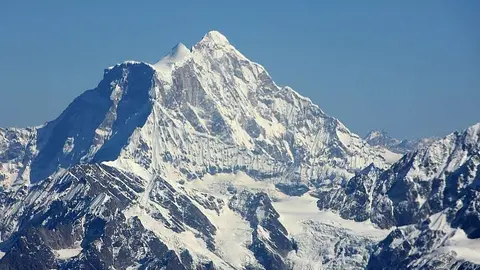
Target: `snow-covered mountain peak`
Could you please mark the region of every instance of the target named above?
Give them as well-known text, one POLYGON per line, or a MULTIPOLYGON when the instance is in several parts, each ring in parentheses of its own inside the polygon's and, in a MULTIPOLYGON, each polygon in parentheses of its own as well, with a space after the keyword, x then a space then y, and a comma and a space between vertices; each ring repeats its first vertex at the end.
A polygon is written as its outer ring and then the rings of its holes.
POLYGON ((190 53, 190 49, 186 47, 186 45, 181 42, 179 42, 176 46, 172 48, 172 50, 171 54, 173 55, 177 55, 181 54, 181 55, 190 53))
POLYGON ((168 73, 165 75, 169 76, 172 69, 174 65, 179 64, 189 58, 190 58, 191 54, 191 50, 186 47, 183 43, 179 43, 174 47, 173 47, 170 53, 169 53, 156 63, 153 66, 157 71, 163 73, 168 73))
POLYGON ((225 37, 216 31, 210 32, 189 51, 183 48, 180 60, 170 65, 171 54, 155 65, 159 81, 153 86, 157 94, 153 106, 152 113, 148 118, 144 127, 132 136, 129 146, 125 147, 120 159, 143 159, 147 154, 150 167, 163 158, 157 157, 153 158, 150 153, 138 151, 139 146, 144 144, 159 153, 166 153, 180 163, 175 165, 195 175, 203 175, 207 169, 213 166, 220 170, 236 170, 240 168, 255 171, 268 171, 267 175, 274 181, 292 183, 294 178, 303 182, 320 182, 344 179, 353 176, 354 172, 373 162, 380 167, 385 167, 399 159, 400 155, 392 153, 380 147, 370 147, 359 137, 351 132, 338 120, 326 114, 316 105, 290 88, 277 86, 266 70, 260 65, 249 60, 231 45, 225 37), (228 160, 221 156, 227 153, 232 156, 241 155, 242 159, 228 160), (151 140, 151 134, 163 139, 160 143, 151 140), (169 63, 168 69, 159 69, 165 62, 169 63), (204 149, 206 144, 216 148, 208 150, 204 149), (246 160, 256 159, 255 165, 246 160), (340 170, 329 166, 343 167, 340 170), (168 133, 162 130, 168 128, 168 133))
POLYGON ((165 63, 167 62, 170 63, 174 63, 180 61, 181 61, 190 55, 191 51, 182 43, 178 43, 177 45, 173 47, 170 53, 169 53, 158 62, 154 65, 165 63))
POLYGON ((469 145, 477 146, 477 148, 480 144, 480 122, 471 126, 465 130, 465 143, 469 145))
POLYGON ((198 60, 205 57, 215 59, 216 61, 227 58, 233 58, 240 61, 246 61, 256 65, 263 69, 260 65, 252 62, 248 59, 233 46, 224 35, 217 31, 210 31, 197 43, 192 47, 192 52, 194 53, 198 60))
POLYGON ((265 69, 260 65, 247 59, 229 43, 225 37, 216 31, 211 31, 190 50, 183 44, 178 45, 160 61, 153 65, 141 62, 128 61, 107 69, 98 87, 83 94, 72 103, 59 118, 39 130, 37 141, 38 154, 32 160, 30 174, 33 182, 42 180, 59 168, 65 168, 78 163, 110 161, 121 159, 129 164, 133 162, 151 172, 172 163, 175 168, 182 168, 183 173, 191 177, 204 174, 209 170, 247 171, 255 175, 259 171, 273 181, 288 183, 299 181, 312 185, 347 179, 372 162, 383 168, 399 159, 400 155, 392 153, 380 147, 371 147, 336 119, 327 115, 316 105, 290 88, 277 86, 265 69))
POLYGON ((385 131, 381 130, 373 130, 369 132, 365 138, 365 140, 372 140, 380 138, 390 138, 389 134, 385 131))
POLYGON ((363 139, 369 144, 373 146, 379 146, 384 147, 388 149, 393 152, 398 153, 404 154, 415 150, 423 148, 439 139, 436 137, 425 138, 408 140, 404 139, 405 140, 401 140, 391 137, 386 131, 380 130, 371 130, 363 139))
POLYGON ((202 44, 209 45, 216 45, 223 46, 230 45, 230 44, 227 38, 222 34, 218 31, 214 30, 210 31, 202 38, 202 40, 198 43, 202 44))

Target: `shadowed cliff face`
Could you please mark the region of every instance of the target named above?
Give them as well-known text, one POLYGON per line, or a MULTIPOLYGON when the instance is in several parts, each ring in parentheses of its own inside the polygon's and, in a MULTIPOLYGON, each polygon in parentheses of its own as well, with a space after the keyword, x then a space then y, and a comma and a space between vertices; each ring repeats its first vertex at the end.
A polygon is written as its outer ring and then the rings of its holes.
POLYGON ((65 168, 77 163, 98 162, 116 159, 135 128, 143 126, 151 110, 152 105, 149 99, 149 93, 154 83, 154 71, 150 66, 143 64, 130 63, 115 66, 106 72, 104 78, 96 88, 86 92, 74 100, 58 118, 39 129, 37 143, 39 150, 38 156, 33 160, 30 174, 32 184, 47 177, 59 167, 65 168))

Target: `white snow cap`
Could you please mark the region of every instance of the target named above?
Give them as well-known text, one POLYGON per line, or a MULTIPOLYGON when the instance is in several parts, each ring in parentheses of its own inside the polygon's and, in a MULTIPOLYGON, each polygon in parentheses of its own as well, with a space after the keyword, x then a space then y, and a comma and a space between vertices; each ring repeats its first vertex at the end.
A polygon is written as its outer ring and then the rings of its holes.
POLYGON ((165 56, 159 61, 154 65, 167 64, 172 64, 180 61, 186 58, 190 53, 190 49, 188 49, 183 43, 178 43, 174 48, 173 46, 172 51, 165 56))
POLYGON ((215 30, 211 30, 213 31, 209 31, 202 39, 199 43, 204 44, 227 45, 229 45, 230 44, 228 40, 224 35, 219 32, 215 30))
POLYGON ((168 57, 169 55, 171 59, 183 59, 186 55, 190 54, 190 49, 189 49, 182 43, 178 43, 172 50, 169 54, 168 57))
POLYGON ((466 135, 465 142, 468 144, 474 145, 478 145, 479 142, 480 144, 480 122, 471 126, 465 130, 466 135))
POLYGON ((154 64, 154 66, 157 71, 161 71, 165 72, 171 70, 171 69, 175 63, 177 63, 181 62, 189 57, 191 53, 190 49, 187 48, 184 44, 180 43, 179 43, 174 47, 173 47, 171 52, 169 53, 159 61, 158 62, 154 64))

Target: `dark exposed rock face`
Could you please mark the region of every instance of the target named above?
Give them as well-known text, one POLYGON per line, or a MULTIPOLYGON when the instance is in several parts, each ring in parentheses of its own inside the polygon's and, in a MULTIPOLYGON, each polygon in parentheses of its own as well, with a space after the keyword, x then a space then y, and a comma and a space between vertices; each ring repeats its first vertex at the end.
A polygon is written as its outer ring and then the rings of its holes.
POLYGON ((335 209, 345 218, 360 221, 369 219, 382 228, 420 223, 431 215, 449 207, 453 207, 460 201, 468 204, 472 203, 474 208, 476 199, 474 190, 478 190, 480 156, 478 142, 476 131, 475 126, 462 133, 453 134, 442 140, 438 141, 427 148, 407 154, 390 168, 384 172, 371 165, 346 182, 344 187, 327 190, 321 190, 316 193, 319 199, 318 206, 322 209, 335 209))
POLYGON ((138 218, 134 217, 127 221, 121 214, 119 217, 105 224, 99 223, 95 224, 102 233, 95 237, 91 237, 82 243, 83 248, 81 254, 70 260, 62 264, 61 268, 68 269, 80 269, 84 267, 95 267, 92 269, 106 269, 113 267, 116 269, 123 269, 133 265, 138 265, 145 269, 159 269, 163 267, 167 269, 186 269, 180 260, 180 258, 163 243, 151 232, 145 229, 138 218))
POLYGON ((304 184, 293 184, 287 185, 280 183, 278 184, 276 184, 276 189, 277 188, 285 194, 292 196, 301 196, 308 192, 310 190, 308 186, 304 184))
POLYGON ((443 224, 441 220, 445 217, 445 222, 454 216, 447 212, 434 215, 424 222, 420 224, 407 226, 393 230, 386 238, 377 245, 368 262, 367 269, 480 269, 480 265, 457 258, 457 252, 462 252, 450 245, 448 239, 455 235, 459 235, 463 234, 462 229, 451 228, 447 221, 443 224))
POLYGON ((352 219, 356 221, 364 221, 370 218, 371 207, 373 198, 373 191, 376 179, 382 171, 372 164, 358 173, 345 184, 345 186, 334 189, 319 190, 315 192, 315 197, 318 197, 317 206, 321 209, 330 209, 337 210, 344 219, 352 219))
POLYGON ((169 214, 172 219, 173 223, 178 225, 177 230, 184 230, 183 226, 185 225, 195 229, 200 233, 207 243, 208 249, 215 250, 213 237, 216 232, 216 228, 198 207, 197 208, 190 198, 182 194, 180 194, 166 181, 162 179, 157 179, 154 184, 150 196, 151 201, 155 202, 162 206, 169 211, 169 214))
POLYGON ((132 64, 128 63, 122 65, 118 65, 106 72, 103 79, 95 89, 86 92, 74 100, 62 114, 55 120, 47 124, 39 130, 36 144, 39 149, 39 154, 32 161, 30 177, 32 183, 45 179, 56 170, 58 166, 65 167, 82 162, 113 160, 119 155, 121 148, 127 141, 134 129, 144 124, 151 111, 151 105, 149 99, 149 92, 152 86, 154 72, 148 65, 139 63, 132 64), (110 136, 105 135, 112 131, 116 132, 110 136), (70 142, 69 147, 65 142, 70 142))
POLYGON ((136 197, 135 191, 142 191, 140 179, 104 165, 80 165, 53 179, 46 180, 34 188, 30 194, 24 198, 25 208, 10 216, 20 221, 17 232, 10 234, 8 220, 2 220, 2 235, 11 235, 0 247, 6 253, 0 261, 0 269, 107 269, 111 268, 122 269, 137 264, 151 269, 165 267, 169 269, 183 269, 180 259, 150 231, 146 230, 136 216, 128 219, 121 213, 136 197), (79 254, 65 260, 59 259, 54 255, 56 250, 79 249, 79 254))
MULTIPOLYGON (((92 164, 75 166, 59 175, 37 184, 27 196, 19 199, 25 205, 18 212, 10 213, 12 218, 19 221, 16 231, 10 220, 2 220, 2 235, 9 235, 0 248, 5 254, 0 261, 0 269, 112 269, 124 269, 130 266, 135 266, 141 269, 217 269, 214 263, 194 264, 188 250, 178 254, 169 248, 151 231, 145 228, 140 219, 135 216, 127 218, 123 213, 132 202, 138 200, 138 194, 144 191, 142 180, 135 176, 108 166, 92 164), (76 254, 63 258, 55 254, 64 250, 77 250, 76 254), (28 263, 20 265, 22 258, 27 258, 28 263)), ((284 259, 294 246, 282 224, 278 221, 279 215, 274 209, 268 196, 264 193, 251 193, 244 191, 232 198, 228 206, 247 220, 252 228, 252 242, 249 247, 262 265, 268 269, 288 269, 284 259)), ((177 189, 162 178, 155 180, 149 196, 152 203, 157 203, 169 211, 168 216, 152 216, 153 218, 173 220, 171 229, 180 233, 185 231, 187 227, 199 232, 198 237, 203 239, 211 250, 215 250, 214 236, 217 229, 194 203, 199 201, 206 205, 206 209, 215 211, 223 208, 223 201, 196 193, 193 198, 179 193, 177 189)), ((251 264, 250 269, 257 268, 251 264)))
POLYGON ((229 207, 233 210, 239 213, 248 221, 253 230, 252 237, 252 243, 249 247, 252 251, 260 263, 267 269, 288 269, 288 266, 284 259, 287 254, 294 249, 294 243, 288 237, 288 232, 278 220, 279 215, 273 207, 270 199, 266 193, 251 193, 247 191, 243 191, 233 197, 229 203, 229 207))
POLYGON ((19 269, 32 269, 30 270, 39 269, 54 269, 58 267, 58 263, 50 247, 46 245, 36 229, 30 228, 21 236, 17 236, 11 243, 8 251, 0 262, 0 269, 6 269, 10 270, 19 269))
POLYGON ((446 268, 457 269, 474 269, 479 266, 473 263, 456 259, 455 254, 445 253, 434 255, 437 249, 441 249, 456 232, 460 229, 470 239, 480 238, 480 214, 479 210, 480 198, 480 123, 460 133, 454 133, 424 149, 407 154, 390 168, 382 171, 371 166, 357 174, 341 188, 317 191, 316 195, 319 199, 317 204, 320 209, 333 209, 339 212, 342 217, 359 221, 370 220, 382 228, 405 226, 393 230, 387 238, 379 243, 368 264, 368 269, 405 269, 409 268, 428 269, 446 268), (428 226, 429 220, 443 212, 447 217, 442 227, 433 229, 428 226))

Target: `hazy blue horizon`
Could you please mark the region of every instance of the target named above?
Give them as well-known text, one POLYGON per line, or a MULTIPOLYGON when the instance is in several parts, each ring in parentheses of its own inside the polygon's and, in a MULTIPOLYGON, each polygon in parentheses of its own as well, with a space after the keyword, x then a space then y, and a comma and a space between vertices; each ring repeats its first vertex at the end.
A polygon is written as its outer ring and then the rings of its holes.
POLYGON ((183 1, 181 5, 173 3, 142 2, 129 5, 123 2, 104 2, 92 4, 68 3, 53 1, 43 5, 32 1, 28 4, 4 3, 0 9, 0 31, 2 38, 0 45, 0 127, 39 125, 58 116, 74 98, 86 90, 94 88, 102 78, 104 68, 126 60, 137 60, 151 63, 157 61, 179 42, 191 47, 210 30, 217 30, 224 34, 235 47, 251 60, 262 64, 279 85, 288 85, 317 104, 327 113, 339 119, 352 131, 363 136, 371 129, 384 130, 398 138, 442 136, 480 121, 480 1, 432 1, 392 3, 373 1, 368 6, 352 1, 349 5, 337 3, 304 3, 276 2, 272 4, 249 1, 238 3, 211 2, 205 3, 183 1))

